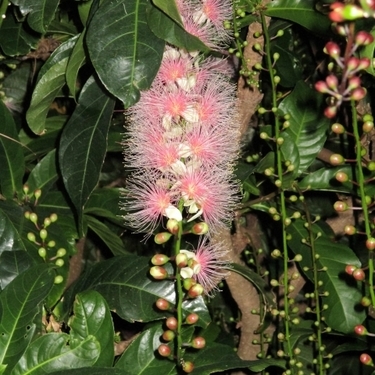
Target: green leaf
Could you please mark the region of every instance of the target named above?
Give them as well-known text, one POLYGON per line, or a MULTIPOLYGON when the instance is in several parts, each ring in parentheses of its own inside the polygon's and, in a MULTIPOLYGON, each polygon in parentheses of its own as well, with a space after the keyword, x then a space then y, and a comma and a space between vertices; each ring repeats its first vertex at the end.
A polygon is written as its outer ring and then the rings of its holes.
POLYGON ((5 198, 13 199, 16 194, 22 194, 22 181, 25 171, 23 148, 19 141, 15 123, 11 114, 2 101, 0 101, 0 117, 1 121, 0 140, 0 163, 1 167, 0 180, 1 193, 5 198))
POLYGON ((165 375, 170 374, 176 365, 175 362, 166 360, 155 355, 155 352, 161 343, 160 339, 163 332, 161 325, 154 325, 154 326, 144 331, 134 340, 130 344, 120 358, 116 363, 115 367, 124 370, 123 375, 139 375, 137 374, 148 375, 161 374, 165 375))
POLYGON ((25 16, 28 15, 27 20, 30 27, 34 30, 42 34, 46 32, 48 26, 52 20, 55 16, 55 13, 59 3, 59 0, 12 0, 12 3, 19 6, 20 13, 25 16))
POLYGON ((18 22, 15 17, 14 13, 9 13, 3 21, 0 34, 0 45, 3 53, 8 56, 14 56, 25 55, 30 52, 30 47, 35 47, 40 37, 33 34, 31 34, 26 31, 22 22, 18 22))
POLYGON ((84 367, 86 368, 73 369, 69 370, 65 370, 49 373, 52 375, 124 375, 124 371, 120 369, 112 368, 114 367, 110 368, 84 367))
POLYGON ((15 278, 0 294, 0 310, 1 314, 0 327, 0 363, 8 365, 7 370, 10 371, 18 362, 33 336, 35 326, 32 322, 39 310, 41 304, 48 294, 53 284, 55 272, 48 266, 44 264, 39 264, 28 269, 15 278))
MULTIPOLYGON (((332 240, 315 223, 313 236, 316 236, 318 231, 322 234, 314 241, 315 253, 319 254, 319 258, 316 262, 316 266, 319 270, 326 269, 326 271, 319 272, 319 279, 323 282, 321 292, 328 291, 329 295, 322 297, 322 303, 327 304, 329 309, 322 311, 326 324, 333 329, 345 333, 351 333, 354 326, 361 323, 365 318, 365 314, 364 310, 357 310, 355 305, 362 299, 362 294, 357 285, 345 272, 345 265, 351 264, 357 267, 361 267, 361 262, 350 248, 341 243, 337 243, 332 240)), ((287 228, 292 237, 288 243, 294 253, 301 254, 303 259, 299 264, 302 270, 310 280, 313 280, 311 246, 303 244, 301 240, 308 238, 308 232, 304 225, 304 220, 296 220, 287 228), (306 266, 308 271, 303 270, 306 266)))
POLYGON ((20 250, 14 251, 3 251, 0 256, 0 283, 1 289, 4 289, 12 280, 35 264, 33 259, 26 251, 20 250))
POLYGON ((46 127, 46 118, 52 103, 65 83, 65 73, 69 57, 73 48, 76 43, 79 36, 78 35, 71 38, 56 49, 42 67, 38 75, 38 80, 33 92, 30 107, 27 112, 26 117, 30 129, 36 134, 44 134, 46 127))
POLYGON ((188 51, 203 51, 207 52, 209 49, 200 39, 190 34, 181 26, 175 22, 169 17, 164 13, 157 8, 150 6, 147 12, 147 18, 148 24, 153 33, 159 38, 165 40, 169 43, 180 48, 186 49, 188 51))
POLYGON ((85 215, 85 219, 87 220, 87 224, 90 229, 107 245, 111 252, 115 255, 119 255, 127 253, 121 240, 110 228, 94 217, 90 215, 85 215))
POLYGON ((56 150, 53 150, 47 154, 34 168, 31 172, 27 180, 27 184, 31 193, 37 189, 44 189, 44 193, 50 185, 57 181, 58 177, 56 166, 56 150))
POLYGON ((82 213, 86 202, 99 180, 101 168, 103 163, 106 152, 108 132, 114 106, 114 100, 104 93, 92 76, 86 83, 81 92, 77 107, 64 129, 60 140, 59 161, 61 172, 65 187, 78 213, 78 225, 79 231, 82 235, 82 213))
POLYGON ((280 148, 281 153, 283 161, 287 161, 294 166, 294 170, 292 172, 288 172, 283 176, 282 183, 283 181, 282 187, 286 189, 290 187, 295 180, 299 173, 299 169, 300 163, 301 158, 299 153, 299 149, 292 136, 285 131, 282 135, 284 141, 280 148))
MULTIPOLYGON (((375 39, 373 42, 359 49, 359 57, 362 58, 367 58, 371 61, 373 61, 375 49, 375 39)), ((375 67, 373 63, 371 65, 371 62, 369 66, 366 70, 366 72, 374 76, 375 76, 375 67)), ((370 32, 373 37, 375 38, 375 26, 370 32)))
POLYGON ((173 20, 182 27, 183 27, 183 23, 176 4, 175 0, 152 0, 152 3, 161 10, 173 20))
POLYGON ((135 0, 130 2, 126 0, 105 1, 95 13, 87 29, 86 40, 92 63, 105 87, 114 95, 123 101, 126 108, 138 102, 140 95, 140 90, 144 90, 150 87, 159 68, 164 50, 164 41, 156 37, 150 30, 146 21, 146 9, 148 2, 144 0, 135 0))
POLYGON ((267 4, 267 8, 264 14, 270 17, 280 18, 289 20, 302 26, 313 32, 323 34, 327 34, 329 31, 331 26, 331 22, 328 17, 318 12, 316 9, 313 1, 297 0, 275 0, 267 4))
POLYGON ((104 366, 112 366, 114 359, 114 329, 111 314, 107 304, 103 297, 97 291, 87 291, 77 295, 73 308, 74 314, 68 323, 71 329, 70 334, 70 346, 73 348, 80 346, 82 341, 93 335, 100 344, 100 355, 95 363, 95 367, 104 366))
POLYGON ((291 94, 289 95, 280 103, 279 108, 285 114, 290 114, 290 126, 286 129, 284 133, 289 135, 293 140, 298 149, 299 157, 299 167, 295 166, 299 174, 306 170, 314 160, 316 156, 321 150, 327 137, 327 132, 331 121, 322 114, 323 96, 317 93, 302 81, 299 81, 291 94))
MULTIPOLYGON (((163 298, 173 304, 175 303, 175 287, 174 282, 169 280, 157 281, 149 277, 150 262, 149 258, 144 257, 140 257, 134 254, 129 254, 115 257, 101 262, 95 265, 81 277, 75 287, 69 290, 64 299, 65 313, 69 313, 70 307, 75 294, 85 290, 92 289, 101 293, 106 300, 111 310, 113 310, 122 318, 131 322, 138 321, 146 322, 171 316, 168 312, 155 310, 155 303, 158 298, 163 298)), ((199 315, 198 325, 204 327, 210 323, 211 319, 206 306, 202 298, 191 299, 184 301, 182 310, 185 317, 193 311, 199 315)))
POLYGON ((90 335, 73 348, 68 345, 69 339, 69 335, 62 333, 50 333, 40 337, 31 343, 20 360, 11 373, 11 375, 43 375, 52 373, 59 370, 67 370, 81 367, 92 366, 98 358, 100 351, 100 345, 94 336, 90 335))
POLYGON ((86 57, 84 48, 83 41, 85 37, 85 32, 82 32, 77 41, 75 45, 69 58, 68 63, 66 69, 66 82, 70 92, 74 98, 76 96, 77 88, 77 79, 79 70, 84 63, 85 63, 86 57))

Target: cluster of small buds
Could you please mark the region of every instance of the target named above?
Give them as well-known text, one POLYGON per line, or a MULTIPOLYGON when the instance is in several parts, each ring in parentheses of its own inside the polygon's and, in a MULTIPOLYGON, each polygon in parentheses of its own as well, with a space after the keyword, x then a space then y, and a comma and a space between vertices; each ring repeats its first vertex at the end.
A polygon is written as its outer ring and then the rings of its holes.
POLYGON ((364 270, 361 268, 357 267, 354 265, 348 264, 350 265, 346 265, 345 270, 346 273, 351 276, 356 280, 359 281, 364 281, 366 276, 364 270))
POLYGON ((347 21, 351 21, 356 20, 362 18, 366 18, 375 17, 375 0, 359 0, 358 4, 341 2, 337 1, 331 4, 330 9, 329 17, 331 21, 339 23, 347 21))
POLYGON ((341 56, 341 47, 335 42, 330 41, 325 45, 324 52, 330 56, 335 62, 337 67, 341 72, 340 77, 337 73, 332 72, 326 77, 325 81, 319 81, 315 83, 315 88, 318 92, 330 95, 329 106, 325 109, 324 113, 326 117, 331 118, 335 117, 338 109, 344 101, 348 101, 353 100, 358 101, 362 99, 366 96, 366 89, 361 86, 361 80, 358 74, 369 67, 371 62, 367 57, 359 58, 353 55, 359 47, 373 43, 374 39, 372 35, 364 31, 359 31, 354 37, 352 48, 349 52, 345 51, 345 56, 341 56))

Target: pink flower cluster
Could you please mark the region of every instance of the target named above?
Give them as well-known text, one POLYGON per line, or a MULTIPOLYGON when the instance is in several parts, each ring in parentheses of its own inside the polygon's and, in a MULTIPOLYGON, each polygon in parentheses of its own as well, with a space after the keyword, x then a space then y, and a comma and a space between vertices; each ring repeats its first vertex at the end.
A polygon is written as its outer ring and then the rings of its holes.
MULTIPOLYGON (((160 69, 150 89, 142 94, 140 101, 130 109, 129 117, 131 122, 125 142, 125 165, 135 169, 126 186, 128 193, 124 208, 127 212, 125 218, 128 224, 139 232, 145 232, 148 237, 162 224, 164 219, 188 222, 207 222, 210 235, 231 221, 233 210, 238 199, 238 187, 233 178, 233 165, 239 151, 239 126, 236 116, 236 106, 235 87, 230 81, 231 68, 226 60, 215 58, 204 58, 197 52, 188 52, 168 45, 165 50, 160 69)), ((213 49, 220 49, 230 38, 223 26, 224 21, 231 17, 232 7, 228 0, 178 0, 177 5, 186 30, 195 35, 213 49)), ((196 253, 206 266, 208 273, 198 272, 195 279, 203 282, 206 291, 212 289, 218 280, 212 263, 213 259, 221 259, 222 255, 218 253, 214 255, 212 245, 201 242, 196 253)))

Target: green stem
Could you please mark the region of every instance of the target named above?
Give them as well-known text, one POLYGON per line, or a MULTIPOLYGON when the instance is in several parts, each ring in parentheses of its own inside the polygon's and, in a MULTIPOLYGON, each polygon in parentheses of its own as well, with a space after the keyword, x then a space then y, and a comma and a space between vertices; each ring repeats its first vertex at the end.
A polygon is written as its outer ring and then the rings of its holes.
POLYGON ((7 0, 2 0, 0 6, 0 29, 1 27, 3 22, 6 16, 6 12, 8 7, 9 1, 7 0))
MULTIPOLYGON (((294 359, 294 355, 292 345, 290 339, 290 328, 289 300, 287 294, 289 282, 288 277, 289 260, 286 227, 285 223, 287 218, 285 193, 282 187, 283 183, 283 175, 282 156, 280 147, 277 143, 276 150, 277 175, 281 185, 279 193, 280 197, 280 202, 282 226, 282 242, 283 264, 283 286, 285 291, 284 304, 285 315, 284 319, 285 339, 287 355, 290 360, 294 359)), ((270 78, 272 91, 272 109, 277 110, 277 103, 275 77, 274 70, 271 58, 271 53, 270 38, 267 27, 266 19, 263 13, 261 13, 261 19, 265 45, 265 56, 270 78)), ((280 136, 281 132, 279 119, 277 115, 274 116, 275 122, 275 139, 277 140, 280 136)), ((295 366, 290 366, 291 374, 295 374, 295 366)))
MULTIPOLYGON (((362 146, 359 133, 357 117, 356 105, 354 100, 351 100, 352 123, 353 129, 353 134, 355 139, 356 155, 356 164, 357 180, 359 187, 360 196, 366 235, 368 239, 372 237, 370 224, 369 217, 368 207, 366 203, 366 197, 364 185, 366 184, 362 168, 362 159, 361 152, 362 146)), ((374 255, 373 251, 369 251, 369 260, 368 264, 369 270, 369 288, 372 306, 375 306, 374 276, 374 255)))

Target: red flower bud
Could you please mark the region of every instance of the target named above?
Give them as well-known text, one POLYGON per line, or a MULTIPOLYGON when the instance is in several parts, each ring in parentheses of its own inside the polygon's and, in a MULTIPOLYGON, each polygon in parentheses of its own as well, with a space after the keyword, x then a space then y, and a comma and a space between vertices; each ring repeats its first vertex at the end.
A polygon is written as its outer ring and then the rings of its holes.
POLYGON ((344 172, 340 171, 338 172, 337 172, 335 176, 336 180, 343 183, 348 181, 349 180, 349 176, 344 172))
POLYGON ((163 332, 162 337, 164 341, 168 342, 172 341, 175 337, 175 333, 171 330, 167 330, 163 332))
POLYGON ((170 309, 170 303, 166 300, 162 298, 159 298, 156 302, 156 307, 160 310, 165 311, 170 309))
POLYGON ((346 265, 345 270, 346 273, 352 276, 353 272, 357 269, 357 267, 353 265, 346 265))
POLYGON ((343 125, 338 123, 334 123, 333 125, 332 123, 331 129, 333 133, 338 134, 343 134, 345 131, 345 129, 343 125))
POLYGON ((176 318, 174 317, 168 317, 166 320, 166 326, 171 330, 175 330, 177 328, 178 322, 176 318))
POLYGON ((203 222, 199 222, 192 227, 191 232, 196 235, 203 235, 208 233, 209 229, 207 223, 203 222))
POLYGON ((344 21, 343 13, 344 5, 344 4, 340 2, 336 2, 330 5, 331 12, 329 14, 329 18, 334 22, 340 22, 344 21))
POLYGON ((362 325, 356 325, 354 328, 354 332, 358 335, 362 336, 366 336, 367 334, 367 329, 362 325))
POLYGON ((355 43, 358 45, 366 45, 371 44, 374 40, 373 36, 369 33, 364 31, 359 31, 355 36, 355 43))
POLYGON ((164 254, 157 254, 153 256, 151 260, 151 263, 156 266, 160 266, 166 264, 169 260, 170 258, 164 254))
POLYGON ((360 362, 364 364, 364 365, 373 366, 373 362, 371 357, 368 354, 364 353, 360 355, 360 362))
POLYGON ((323 81, 319 81, 315 83, 315 88, 318 92, 322 93, 326 93, 328 92, 328 88, 327 84, 323 81))
POLYGON ((167 278, 169 276, 167 271, 166 271, 164 267, 158 266, 154 266, 150 268, 150 273, 153 278, 157 280, 163 280, 167 278))
POLYGON ((166 357, 170 356, 171 352, 171 348, 169 346, 165 344, 162 344, 158 347, 158 351, 161 356, 166 357))
POLYGON ((369 250, 374 250, 375 248, 375 238, 371 237, 366 240, 366 248, 369 250))
POLYGON ((347 62, 347 68, 349 71, 356 70, 358 68, 360 61, 357 57, 350 57, 347 62))
POLYGON ((335 211, 339 212, 343 212, 347 210, 348 208, 348 207, 347 203, 346 203, 342 201, 337 201, 335 202, 333 208, 334 206, 335 211))
POLYGON ((341 51, 339 46, 337 43, 329 41, 325 46, 323 51, 330 56, 335 59, 339 57, 341 51))
POLYGON ((192 347, 196 349, 201 349, 205 347, 206 343, 205 339, 202 337, 196 337, 192 340, 191 345, 192 347))
POLYGON ((326 82, 329 88, 333 90, 337 90, 338 85, 338 81, 337 77, 333 74, 331 74, 326 77, 326 82))
POLYGON ((162 232, 155 235, 154 240, 156 244, 163 244, 165 243, 171 238, 172 234, 167 232, 162 232))
POLYGON ((167 222, 166 226, 169 232, 173 234, 177 234, 179 230, 179 224, 177 220, 175 219, 169 219, 167 222))
POLYGON ((329 160, 331 165, 336 166, 344 163, 345 161, 344 157, 342 155, 338 154, 332 154, 329 160))
POLYGON ((359 87, 360 87, 361 83, 361 79, 357 76, 352 76, 348 81, 348 88, 351 90, 355 89, 359 87))
POLYGON ((366 57, 362 58, 361 58, 359 62, 358 69, 363 70, 365 70, 369 68, 371 64, 371 60, 368 58, 364 58, 366 57))
POLYGON ((194 364, 192 362, 188 361, 184 361, 182 364, 182 368, 185 373, 191 373, 194 369, 194 364))
POLYGON ((203 294, 204 290, 202 285, 198 284, 194 284, 188 291, 188 296, 191 298, 195 298, 203 294))
POLYGON ((198 314, 194 313, 189 314, 186 318, 186 323, 189 324, 194 324, 198 321, 199 317, 198 314))
MULTIPOLYGON (((344 227, 344 231, 346 235, 352 235, 356 234, 356 228, 353 226, 351 225, 347 225, 344 227)), ((353 268, 352 273, 354 270, 353 268)))
POLYGON ((332 118, 336 116, 337 112, 337 107, 335 106, 330 106, 326 108, 325 107, 324 114, 327 118, 332 118))
POLYGON ((351 99, 357 101, 358 101, 364 98, 365 97, 367 92, 365 88, 361 87, 359 87, 352 91, 351 95, 351 99))
POLYGON ((352 273, 353 278, 358 281, 363 281, 365 278, 365 274, 363 270, 364 269, 358 268, 352 273))

